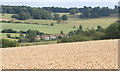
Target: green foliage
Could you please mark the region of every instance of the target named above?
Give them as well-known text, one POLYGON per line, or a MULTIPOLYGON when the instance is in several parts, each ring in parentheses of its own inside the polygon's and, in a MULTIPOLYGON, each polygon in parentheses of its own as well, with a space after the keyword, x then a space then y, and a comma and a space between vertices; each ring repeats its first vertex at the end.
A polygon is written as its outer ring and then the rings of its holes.
POLYGON ((77 34, 73 31, 71 31, 67 34, 72 35, 74 35, 77 34))
POLYGON ((58 25, 60 22, 61 24, 62 19, 60 16, 57 20, 58 25))
POLYGON ((107 28, 105 32, 106 34, 106 38, 110 38, 115 39, 116 38, 120 38, 120 22, 117 22, 112 24, 108 27, 107 28))
POLYGON ((51 26, 54 26, 53 22, 52 24, 51 22, 51 26))
POLYGON ((18 45, 20 44, 15 41, 10 40, 6 39, 2 39, 2 48, 13 47, 20 46, 18 45))
POLYGON ((79 11, 78 9, 71 9, 70 11, 70 15, 73 15, 80 12, 79 11))
POLYGON ((105 29, 100 26, 97 26, 97 27, 96 31, 103 32, 105 32, 105 29))
POLYGON ((17 19, 21 20, 25 20, 30 18, 29 17, 28 14, 24 12, 20 12, 17 16, 18 16, 17 19))
POLYGON ((19 43, 23 43, 28 42, 28 39, 20 37, 18 41, 19 43))
POLYGON ((60 34, 64 34, 64 32, 62 31, 60 31, 60 34))
POLYGON ((60 18, 59 14, 54 14, 54 16, 53 20, 58 20, 60 18))
POLYGON ((58 15, 60 14, 54 14, 54 16, 53 20, 57 20, 58 25, 62 20, 62 18, 58 15))
POLYGON ((28 30, 26 35, 26 39, 27 38, 29 42, 34 42, 35 40, 36 35, 37 37, 37 32, 33 30, 28 30))
POLYGON ((69 38, 64 37, 59 40, 58 43, 73 42, 84 41, 88 41, 93 40, 91 37, 79 35, 73 35, 69 38))
POLYGON ((18 33, 18 31, 10 29, 6 29, 2 30, 2 33, 18 33))
POLYGON ((19 16, 17 15, 12 15, 11 18, 19 18, 19 16))
POLYGON ((82 30, 82 25, 81 26, 80 24, 79 29, 82 30))
POLYGON ((68 20, 68 17, 65 15, 63 15, 62 18, 64 20, 68 20))
POLYGON ((117 12, 117 11, 113 9, 109 9, 108 7, 101 7, 103 8, 98 7, 90 8, 92 7, 87 7, 85 6, 82 10, 81 14, 82 13, 80 16, 82 18, 97 18, 103 16, 109 16, 109 15, 117 12))
POLYGON ((7 38, 11 38, 11 35, 10 34, 6 34, 7 38))
POLYGON ((20 37, 23 37, 24 36, 23 33, 20 33, 20 37))

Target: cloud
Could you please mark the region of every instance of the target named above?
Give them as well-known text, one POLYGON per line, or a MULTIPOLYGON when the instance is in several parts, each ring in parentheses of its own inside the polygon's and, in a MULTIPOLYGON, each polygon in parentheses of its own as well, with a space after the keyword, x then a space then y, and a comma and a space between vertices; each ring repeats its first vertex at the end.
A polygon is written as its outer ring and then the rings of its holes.
POLYGON ((3 2, 119 2, 119 0, 0 0, 3 2))

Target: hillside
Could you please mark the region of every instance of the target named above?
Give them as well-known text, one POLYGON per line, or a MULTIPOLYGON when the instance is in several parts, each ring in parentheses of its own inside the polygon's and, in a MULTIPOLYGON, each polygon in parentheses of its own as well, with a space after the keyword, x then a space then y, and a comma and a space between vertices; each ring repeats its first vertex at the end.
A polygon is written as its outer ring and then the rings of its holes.
POLYGON ((1 49, 2 51, 2 65, 3 69, 42 69, 40 68, 45 69, 74 69, 72 68, 81 69, 116 69, 118 68, 117 64, 118 66, 118 39, 114 40, 104 40, 96 41, 78 42, 73 43, 55 44, 45 45, 31 46, 25 47, 7 48, 1 49))
POLYGON ((38 20, 32 19, 22 20, 18 20, 11 18, 12 14, 3 14, 5 15, 1 17, 5 20, 13 20, 13 22, 18 22, 16 21, 21 22, 23 23, 2 23, 2 29, 0 30, 5 29, 13 29, 18 31, 22 30, 27 31, 29 29, 33 30, 37 30, 45 33, 57 34, 61 32, 59 31, 64 31, 65 35, 66 34, 71 31, 76 30, 77 30, 80 25, 84 26, 83 27, 83 30, 86 30, 87 28, 92 29, 90 28, 95 28, 96 30, 97 26, 102 26, 104 28, 108 27, 109 25, 118 20, 118 18, 116 17, 105 17, 97 18, 87 19, 83 19, 79 18, 79 14, 73 15, 69 15, 65 13, 58 13, 61 15, 65 14, 69 16, 68 17, 67 24, 63 23, 59 24, 55 23, 57 22, 53 20, 38 20), (38 23, 38 25, 34 24, 25 24, 24 22, 34 23, 38 23), (53 24, 54 22, 54 26, 50 26, 52 22, 53 24), (75 28, 72 27, 75 26, 75 28), (48 25, 45 25, 46 24, 48 25))

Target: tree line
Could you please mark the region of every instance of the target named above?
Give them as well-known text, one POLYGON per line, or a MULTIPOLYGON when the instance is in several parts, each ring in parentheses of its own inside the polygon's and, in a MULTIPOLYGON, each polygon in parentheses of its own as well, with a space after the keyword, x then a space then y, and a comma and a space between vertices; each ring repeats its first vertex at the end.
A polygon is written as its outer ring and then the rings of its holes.
POLYGON ((96 18, 101 17, 108 16, 112 14, 116 14, 118 11, 118 6, 114 6, 116 7, 113 9, 111 9, 107 7, 101 7, 103 8, 97 7, 92 8, 90 7, 86 7, 86 6, 82 9, 80 17, 83 18, 96 18))
POLYGON ((1 5, 2 9, 2 13, 14 14, 18 14, 17 15, 13 15, 12 18, 16 18, 21 20, 25 20, 29 18, 36 19, 53 19, 52 14, 53 13, 70 13, 70 15, 73 15, 77 13, 81 13, 80 17, 83 18, 95 18, 103 16, 109 16, 111 14, 117 13, 118 6, 116 6, 116 4, 114 9, 107 8, 109 7, 105 7, 99 8, 101 7, 97 7, 91 8, 93 7, 88 7, 84 6, 83 8, 78 8, 76 7, 72 8, 68 8, 54 7, 41 7, 43 8, 37 7, 23 6, 13 6, 5 5, 1 5))
POLYGON ((26 6, 10 6, 6 5, 8 6, 2 5, 2 13, 12 14, 16 14, 12 16, 12 18, 16 18, 20 20, 25 20, 30 18, 33 19, 52 19, 52 15, 50 14, 53 14, 49 11, 47 11, 41 8, 32 7, 26 6))

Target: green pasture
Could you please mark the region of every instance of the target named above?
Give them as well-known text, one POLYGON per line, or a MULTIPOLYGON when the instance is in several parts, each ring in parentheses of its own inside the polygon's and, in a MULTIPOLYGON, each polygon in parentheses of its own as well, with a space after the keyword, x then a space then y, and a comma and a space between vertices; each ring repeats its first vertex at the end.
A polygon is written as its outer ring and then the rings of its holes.
MULTIPOLYGON (((55 23, 57 22, 53 20, 37 20, 33 19, 23 20, 18 20, 14 19, 13 21, 27 22, 32 23, 37 23, 40 25, 33 24, 17 23, 2 23, 2 29, 12 29, 16 30, 20 31, 18 30, 23 30, 25 31, 29 29, 33 30, 37 30, 45 33, 57 34, 61 32, 59 31, 64 31, 64 33, 67 33, 72 30, 76 30, 79 26, 80 25, 84 26, 83 27, 83 31, 84 30, 88 28, 96 28, 98 25, 103 27, 105 28, 117 20, 119 19, 116 17, 110 17, 112 16, 106 17, 97 18, 87 19, 83 19, 79 18, 80 14, 72 15, 67 14, 69 13, 60 13, 58 14, 62 15, 66 14, 68 17, 67 24, 63 23, 59 24, 55 23), (54 23, 54 26, 50 26, 51 23, 54 23), (49 24, 47 25, 42 25, 44 24, 49 24), (72 28, 74 26, 77 28, 72 28)), ((4 14, 4 15, 3 17, 8 19, 12 19, 9 17, 13 14, 4 14)))
POLYGON ((54 44, 58 42, 56 41, 43 41, 39 42, 32 42, 24 43, 20 43, 20 46, 28 46, 35 45, 39 45, 50 44, 54 44))

